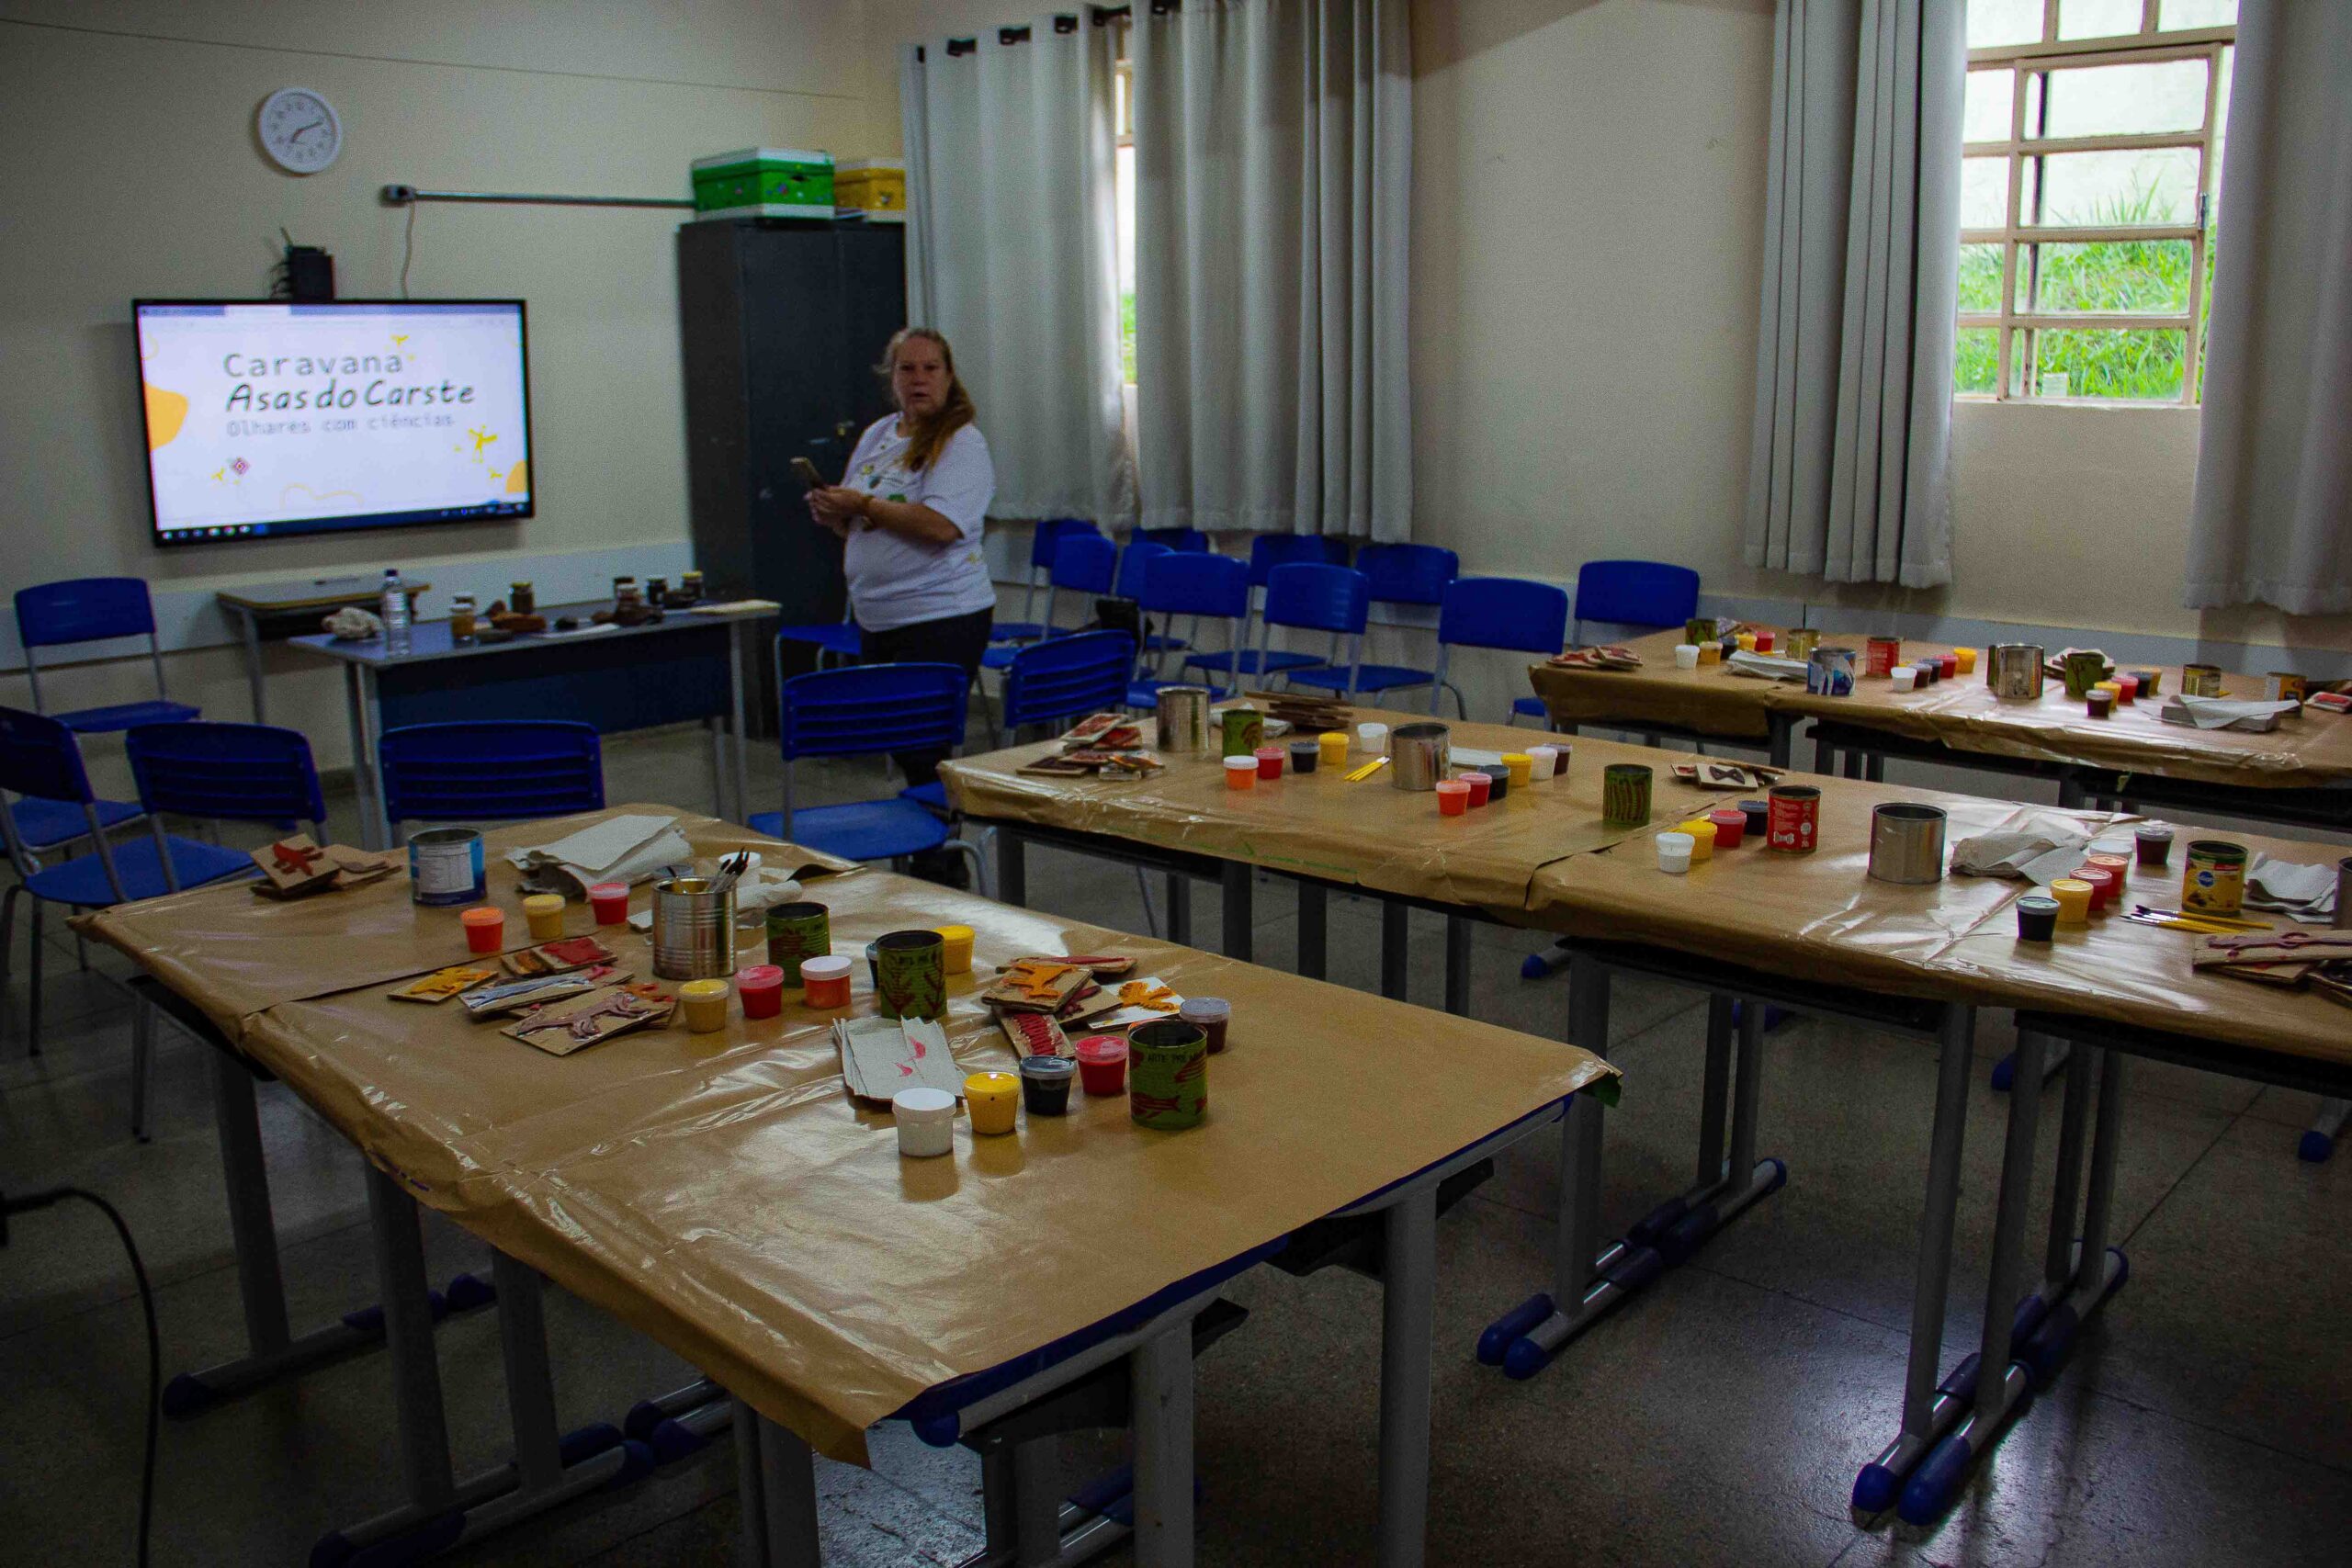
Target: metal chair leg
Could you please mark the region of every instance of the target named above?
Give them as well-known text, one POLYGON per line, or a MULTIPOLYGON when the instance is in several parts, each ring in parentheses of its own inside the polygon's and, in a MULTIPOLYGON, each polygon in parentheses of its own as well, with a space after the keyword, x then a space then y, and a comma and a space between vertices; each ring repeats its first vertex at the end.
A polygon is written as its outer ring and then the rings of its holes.
POLYGON ((1155 910, 1148 878, 1142 866, 1137 865, 1133 868, 1145 910, 1148 932, 1156 939, 1159 934, 1159 924, 1155 910))
POLYGON ((44 905, 37 896, 31 901, 28 1024, 28 1056, 40 1055, 40 1022, 43 962, 42 957, 44 905))
POLYGON ((133 1138, 140 1143, 148 1142, 147 1110, 151 1084, 155 1027, 155 1009, 142 995, 133 1001, 130 1100, 130 1121, 133 1138))
POLYGON ((944 841, 942 847, 956 851, 968 859, 972 867, 974 888, 985 897, 989 893, 985 861, 978 845, 958 838, 951 838, 944 841))
POLYGON ((13 953, 13 940, 17 898, 25 891, 20 882, 10 885, 0 896, 0 998, 4 998, 8 982, 13 953))

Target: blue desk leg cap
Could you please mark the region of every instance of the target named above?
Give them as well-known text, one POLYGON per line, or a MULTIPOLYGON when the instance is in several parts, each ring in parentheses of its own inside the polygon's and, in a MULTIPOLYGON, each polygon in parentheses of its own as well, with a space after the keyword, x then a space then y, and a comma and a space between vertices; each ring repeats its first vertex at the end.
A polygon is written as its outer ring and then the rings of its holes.
POLYGON ((1785 1186, 1788 1177, 1788 1168, 1785 1161, 1773 1156, 1769 1161, 1773 1167, 1773 1172, 1763 1190, 1763 1196, 1776 1192, 1785 1186))
POLYGON ((627 1438, 645 1441, 654 1428, 671 1417, 668 1412, 652 1401, 641 1401, 633 1406, 625 1416, 620 1427, 627 1438))
POLYGON ((1521 977, 1525 980, 1534 980, 1545 977, 1550 972, 1549 966, 1541 953, 1528 955, 1522 962, 1521 968, 1521 977))
POLYGON ((1512 1341, 1505 1353, 1502 1365, 1506 1375, 1515 1381, 1523 1381, 1532 1378, 1547 1365, 1551 1358, 1550 1353, 1532 1338, 1522 1337, 1512 1341))
POLYGON ((1898 1517, 1905 1523, 1918 1528, 1931 1525, 1946 1512, 1962 1486, 1975 1457, 1969 1444, 1955 1433, 1938 1443, 1903 1488, 1897 1505, 1898 1517))
POLYGON ((1990 1088, 1996 1093, 2009 1092, 2012 1087, 2016 1067, 2014 1053, 2002 1057, 1993 1068, 1990 1080, 1990 1088))
POLYGON ((666 1465, 696 1453, 707 1446, 709 1440, 682 1421, 665 1418, 634 1440, 643 1443, 650 1451, 656 1464, 666 1465))
POLYGON ((1692 1210, 1686 1197, 1678 1195, 1661 1203, 1628 1228, 1624 1238, 1632 1246, 1654 1247, 1692 1210))
POLYGON ((1894 1504, 1898 1489, 1896 1477, 1889 1468, 1875 1461, 1862 1467, 1854 1483, 1851 1504, 1855 1512, 1867 1516, 1877 1516, 1894 1504))
POLYGON ((910 1424, 914 1433, 925 1445, 937 1449, 944 1449, 956 1446, 960 1438, 960 1416, 952 1412, 947 1415, 913 1419, 910 1424))
POLYGON ((1493 1322, 1482 1333, 1476 1345, 1476 1357, 1481 1365, 1502 1366, 1510 1345, 1552 1314, 1554 1307, 1553 1299, 1547 1292, 1539 1292, 1493 1322))
POLYGON ((570 1468, 623 1443, 625 1439, 622 1432, 608 1423, 595 1423, 561 1435, 558 1445, 560 1461, 564 1467, 570 1468))
POLYGON ((2301 1160, 2311 1163, 2324 1163, 2333 1156, 2335 1140, 2331 1136, 2315 1129, 2308 1129, 2301 1134, 2298 1145, 2298 1156, 2301 1160))
POLYGON ((180 1373, 175 1375, 165 1386, 159 1401, 161 1412, 166 1418, 179 1419, 192 1417, 212 1407, 220 1397, 212 1388, 192 1374, 180 1373))
POLYGON ((468 1312, 495 1301, 495 1290, 493 1285, 469 1272, 461 1272, 452 1278, 447 1288, 446 1296, 449 1310, 455 1312, 468 1312))
POLYGON ((619 1445, 626 1458, 611 1479, 605 1483, 604 1489, 610 1490, 628 1486, 651 1474, 657 1466, 653 1450, 648 1444, 633 1440, 628 1440, 619 1445))

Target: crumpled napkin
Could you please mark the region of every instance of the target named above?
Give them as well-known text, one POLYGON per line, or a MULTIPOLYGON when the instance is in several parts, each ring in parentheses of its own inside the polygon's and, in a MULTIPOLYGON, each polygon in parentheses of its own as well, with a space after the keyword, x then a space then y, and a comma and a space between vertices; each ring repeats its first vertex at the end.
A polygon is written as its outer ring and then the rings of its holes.
POLYGON ((1738 649, 1727 656, 1724 662, 1734 671, 1778 680, 1804 680, 1808 671, 1808 660, 1738 649))
POLYGON ((571 897, 584 897, 587 886, 598 882, 621 882, 632 885, 648 880, 665 865, 692 861, 692 849, 673 816, 622 815, 582 829, 552 843, 512 850, 504 857, 531 881, 560 886, 570 883, 571 897))
POLYGON ((2257 852, 2251 859, 2245 877, 2243 902, 2246 908, 2281 911, 2301 923, 2326 925, 2332 921, 2336 903, 2336 868, 2331 863, 2312 864, 2285 862, 2257 852))
POLYGON ((2042 887, 2065 875, 2083 863, 2081 858, 2090 840, 2088 836, 2041 824, 2030 829, 1990 832, 1961 840, 1953 849, 1950 869, 1953 874, 2030 880, 2042 887))
POLYGON ((2301 705, 2294 700, 2271 701, 2257 699, 2218 698, 2183 694, 2171 697, 2158 713, 2164 722, 2181 723, 2175 711, 2185 713, 2188 722, 2201 729, 2227 728, 2250 720, 2256 722, 2297 709, 2301 705))

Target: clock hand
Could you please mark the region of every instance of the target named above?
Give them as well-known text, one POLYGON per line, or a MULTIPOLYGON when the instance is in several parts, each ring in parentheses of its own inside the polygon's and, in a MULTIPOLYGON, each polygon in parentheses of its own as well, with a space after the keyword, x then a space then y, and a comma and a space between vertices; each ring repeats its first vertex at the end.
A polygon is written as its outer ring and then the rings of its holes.
POLYGON ((310 131, 321 129, 324 124, 323 120, 311 122, 288 133, 288 141, 297 140, 310 131))

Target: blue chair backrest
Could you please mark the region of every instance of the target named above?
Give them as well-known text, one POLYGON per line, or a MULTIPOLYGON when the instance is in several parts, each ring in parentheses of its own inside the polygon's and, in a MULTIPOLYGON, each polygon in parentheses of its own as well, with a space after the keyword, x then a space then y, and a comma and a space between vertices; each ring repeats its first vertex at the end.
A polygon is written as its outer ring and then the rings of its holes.
POLYGON ((1120 555, 1114 592, 1120 597, 1139 600, 1149 563, 1156 558, 1167 557, 1174 553, 1170 547, 1148 541, 1136 541, 1126 546, 1120 555))
POLYGON ((1439 643, 1552 655, 1562 651, 1566 635, 1569 607, 1567 592, 1555 585, 1504 577, 1457 579, 1448 586, 1443 598, 1438 631, 1439 643))
POLYGON ((1316 564, 1344 565, 1347 559, 1347 541, 1336 536, 1263 534, 1252 537, 1250 559, 1250 582, 1252 587, 1265 587, 1274 569, 1286 564, 1316 564))
POLYGON ((1248 564, 1237 558, 1214 554, 1170 553, 1154 558, 1145 574, 1138 602, 1144 611, 1170 615, 1193 615, 1239 618, 1248 613, 1250 584, 1248 564))
POLYGON ((27 647, 60 645, 121 637, 152 635, 155 628, 146 583, 139 578, 114 577, 61 581, 19 590, 14 594, 20 640, 27 647))
POLYGON ((593 726, 567 720, 450 722, 403 727, 386 731, 378 747, 387 817, 390 821, 419 820, 461 821, 537 818, 603 808, 605 804, 599 738, 593 726))
POLYGON ((1023 647, 1007 668, 1004 685, 1002 726, 1008 730, 1030 724, 1046 723, 1124 705, 1136 659, 1136 641, 1125 632, 1108 630, 1076 634, 1023 647))
POLYGON ((1358 555, 1355 567, 1367 577, 1373 603, 1442 604, 1445 588, 1459 575, 1459 556, 1451 549, 1417 544, 1383 544, 1367 546, 1358 555))
POLYGON ((1579 569, 1574 607, 1576 620, 1656 627, 1681 626, 1697 613, 1700 573, 1688 568, 1644 560, 1588 561, 1579 569))
POLYGON ((125 732, 126 750, 142 807, 151 816, 166 812, 193 818, 245 821, 322 823, 326 813, 311 749, 301 733, 276 727, 217 722, 188 722, 141 726, 125 732))
POLYGON ((1156 543, 1180 552, 1193 553, 1208 553, 1213 547, 1206 534, 1197 527, 1178 527, 1139 528, 1131 536, 1135 541, 1156 543))
POLYGON ((1101 594, 1112 592, 1115 575, 1116 546, 1097 532, 1068 534, 1057 543, 1051 560, 1050 581, 1055 588, 1101 594))
POLYGON ((33 712, 0 706, 0 791, 57 801, 88 804, 94 797, 73 732, 59 721, 33 712))
POLYGON ((1059 540, 1069 535, 1100 534, 1097 525, 1090 520, 1075 518, 1045 519, 1036 524, 1033 531, 1030 564, 1033 570, 1051 567, 1059 540))
POLYGON ((799 675, 783 682, 779 706, 779 739, 783 757, 855 755, 908 750, 954 750, 964 740, 968 678, 960 667, 947 663, 908 662, 874 664, 799 675))
POLYGON ((1363 572, 1343 566, 1294 564, 1276 567, 1269 577, 1263 616, 1266 624, 1345 634, 1360 633, 1365 628, 1369 604, 1369 583, 1363 572))

